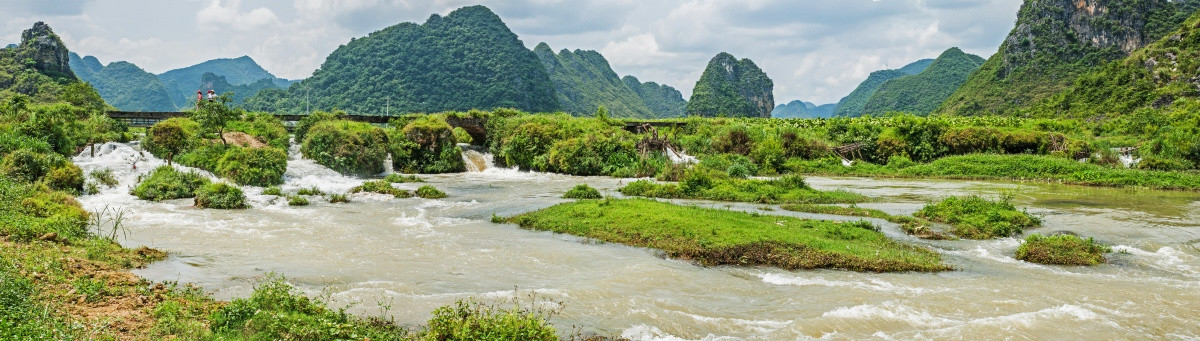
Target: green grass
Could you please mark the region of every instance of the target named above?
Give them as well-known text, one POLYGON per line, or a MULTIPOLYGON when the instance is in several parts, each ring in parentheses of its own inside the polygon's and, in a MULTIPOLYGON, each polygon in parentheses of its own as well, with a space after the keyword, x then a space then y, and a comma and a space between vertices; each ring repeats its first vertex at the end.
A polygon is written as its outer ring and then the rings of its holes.
POLYGON ((763 265, 791 269, 807 269, 828 268, 876 272, 921 271, 938 271, 949 270, 937 253, 917 246, 902 244, 889 239, 867 222, 840 223, 772 216, 753 215, 747 213, 683 206, 643 199, 576 201, 513 217, 507 220, 524 228, 565 233, 618 243, 663 250, 671 257, 692 260, 704 265, 763 265))
POLYGON ((810 188, 800 176, 785 176, 781 178, 770 180, 744 179, 731 178, 721 173, 698 169, 685 173, 678 183, 657 183, 647 180, 639 180, 619 189, 621 193, 628 196, 636 196, 675 199, 698 199, 720 201, 761 203, 765 204, 854 203, 866 201, 864 196, 845 191, 820 191, 810 188))
POLYGON ((305 197, 298 195, 287 196, 288 204, 290 206, 305 206, 309 205, 309 201, 305 197))
POLYGON ((265 189, 264 188, 263 194, 266 195, 280 196, 284 196, 283 192, 281 188, 277 186, 273 186, 265 189))
POLYGON ((1105 263, 1105 254, 1113 251, 1110 246, 1096 243, 1092 238, 1085 239, 1072 235, 1043 236, 1038 234, 1034 234, 1027 237, 1022 245, 1018 247, 1015 257, 1020 260, 1037 263, 1057 265, 1068 265, 1087 266, 1105 263))
POLYGON ((1200 174, 1185 172, 1169 172, 1106 168, 1101 166, 1050 156, 974 154, 973 155, 946 157, 930 163, 899 170, 898 175, 904 176, 950 178, 957 179, 991 179, 1055 181, 1071 184, 1116 187, 1140 187, 1171 190, 1193 190, 1200 189, 1200 174))
POLYGON ((332 203, 349 203, 350 201, 347 195, 345 194, 331 194, 329 197, 329 202, 332 203))
POLYGON ((928 205, 913 215, 917 217, 928 219, 935 222, 949 224, 954 228, 950 231, 959 237, 971 239, 987 239, 1012 236, 1021 233, 1024 229, 1037 227, 1041 225, 1041 220, 1025 212, 1016 209, 1006 197, 999 200, 991 200, 978 196, 968 196, 966 197, 949 197, 938 203, 928 205))
POLYGON ((563 195, 563 198, 568 199, 602 199, 603 197, 598 190, 589 186, 585 184, 580 184, 568 191, 563 195))
POLYGON ((902 230, 908 234, 924 239, 939 240, 955 239, 954 238, 939 232, 931 230, 932 222, 924 219, 908 216, 904 216, 892 215, 879 210, 862 208, 852 206, 848 207, 827 205, 799 204, 789 204, 780 206, 782 209, 790 211, 823 214, 862 217, 883 219, 900 225, 902 230))
POLYGON ((156 201, 194 197, 198 189, 210 183, 209 179, 194 172, 181 172, 170 166, 160 166, 153 171, 148 178, 143 179, 131 193, 141 199, 156 201))
POLYGON ((418 197, 428 199, 440 199, 448 197, 446 193, 434 187, 425 185, 418 188, 415 193, 418 197))
POLYGON ((390 182, 383 180, 378 180, 376 181, 366 181, 361 185, 351 189, 350 193, 355 193, 368 192, 392 195, 397 198, 409 198, 414 195, 408 191, 399 189, 392 186, 390 182))
POLYGON ((194 202, 197 207, 217 209, 240 209, 249 208, 245 202, 246 198, 243 192, 239 187, 222 182, 219 182, 203 186, 195 192, 195 197, 194 202))
POLYGON ((324 194, 321 190, 314 186, 315 187, 306 188, 298 190, 297 195, 319 196, 324 194))

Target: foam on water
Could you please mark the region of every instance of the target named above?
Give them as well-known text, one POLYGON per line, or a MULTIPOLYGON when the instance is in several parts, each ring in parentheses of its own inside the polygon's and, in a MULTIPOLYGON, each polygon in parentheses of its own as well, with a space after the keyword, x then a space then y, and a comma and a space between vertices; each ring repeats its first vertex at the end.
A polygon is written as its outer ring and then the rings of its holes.
MULTIPOLYGON (((639 324, 626 329, 621 334, 621 338, 638 341, 691 341, 691 339, 686 339, 667 333, 656 327, 643 324, 639 324)), ((701 339, 693 339, 696 341, 722 341, 741 340, 740 338, 716 336, 717 335, 709 334, 701 339)))
POLYGON ((318 164, 314 161, 302 157, 298 145, 292 145, 289 151, 289 157, 287 169, 284 175, 284 184, 280 187, 286 191, 315 187, 326 193, 347 193, 353 188, 362 184, 363 179, 350 177, 318 164))
POLYGON ((828 280, 822 277, 810 277, 778 273, 766 273, 758 275, 765 283, 777 285, 804 286, 844 287, 879 292, 911 295, 935 292, 943 292, 947 289, 924 288, 898 285, 877 278, 869 278, 866 282, 858 281, 848 281, 828 280))
POLYGON ((1150 252, 1137 248, 1125 245, 1118 245, 1113 247, 1113 251, 1128 253, 1135 256, 1142 257, 1150 259, 1153 263, 1152 265, 1168 271, 1176 272, 1188 277, 1195 278, 1200 278, 1200 258, 1183 252, 1171 247, 1162 247, 1154 252, 1150 252))

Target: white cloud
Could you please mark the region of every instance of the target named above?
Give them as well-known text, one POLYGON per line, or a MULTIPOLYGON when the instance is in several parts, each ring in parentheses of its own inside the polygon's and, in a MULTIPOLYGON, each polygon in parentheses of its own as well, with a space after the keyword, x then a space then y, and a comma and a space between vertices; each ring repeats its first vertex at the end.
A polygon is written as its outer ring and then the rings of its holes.
POLYGON ((279 20, 273 11, 265 7, 256 8, 247 12, 241 12, 241 0, 211 0, 207 6, 196 13, 196 20, 202 27, 219 30, 230 29, 241 31, 249 31, 261 29, 269 26, 278 24, 279 20))

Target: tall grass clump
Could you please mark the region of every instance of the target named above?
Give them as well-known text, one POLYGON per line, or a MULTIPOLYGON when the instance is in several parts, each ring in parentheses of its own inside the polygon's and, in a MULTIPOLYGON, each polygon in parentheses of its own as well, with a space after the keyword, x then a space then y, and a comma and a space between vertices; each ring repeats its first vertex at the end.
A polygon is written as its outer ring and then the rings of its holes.
POLYGON ((1018 247, 1015 257, 1020 260, 1044 264, 1087 266, 1100 264, 1105 262, 1105 254, 1113 251, 1110 246, 1096 243, 1093 238, 1084 239, 1080 237, 1067 234, 1051 236, 1043 236, 1036 233, 1027 237, 1022 245, 1018 247))
POLYGON ((359 318, 340 310, 329 309, 324 302, 306 297, 280 277, 274 276, 256 285, 253 294, 248 299, 237 299, 210 314, 211 330, 218 339, 285 340, 403 340, 407 334, 404 329, 388 322, 370 319, 359 318))
POLYGON ((351 189, 350 193, 360 193, 364 192, 384 194, 392 195, 397 198, 409 198, 414 195, 408 191, 393 187, 390 182, 382 180, 378 180, 376 181, 367 181, 362 184, 351 189))
POLYGON ((440 199, 448 197, 446 193, 434 187, 426 185, 418 188, 415 193, 418 197, 428 199, 440 199))
POLYGON ((991 200, 978 196, 973 195, 965 197, 949 197, 936 204, 929 204, 913 215, 953 226, 951 232, 960 237, 971 239, 987 239, 1012 236, 1021 233, 1024 229, 1037 227, 1041 225, 1040 219, 1014 207, 1007 197, 996 200, 991 200))

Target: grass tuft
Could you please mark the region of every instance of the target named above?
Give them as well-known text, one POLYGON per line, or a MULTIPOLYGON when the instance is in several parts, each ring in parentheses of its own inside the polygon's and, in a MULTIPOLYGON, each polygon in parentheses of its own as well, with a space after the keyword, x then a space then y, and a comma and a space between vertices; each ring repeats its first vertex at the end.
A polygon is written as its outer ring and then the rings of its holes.
POLYGON ((393 173, 385 177, 384 180, 391 183, 422 183, 426 181, 414 175, 405 175, 393 173))
POLYGON ((579 184, 564 194, 562 198, 569 199, 602 199, 603 197, 598 190, 589 186, 585 184, 579 184))
POLYGON ((1036 233, 1027 237, 1022 245, 1018 247, 1015 257, 1021 260, 1043 264, 1087 266, 1100 264, 1105 262, 1105 254, 1113 251, 1110 246, 1097 243, 1091 238, 1084 239, 1073 235, 1042 236, 1036 233))
POLYGON ((430 186, 422 186, 417 189, 415 193, 419 197, 427 199, 439 199, 446 198, 447 194, 440 190, 434 187, 430 186))
POLYGON ((949 197, 936 204, 930 204, 914 214, 917 217, 924 218, 937 222, 953 225, 952 233, 962 238, 975 239, 987 239, 1012 236, 1020 233, 1027 228, 1039 227, 1042 223, 1039 219, 1023 211, 1017 210, 1011 203, 1009 197, 994 201, 975 195, 964 197, 949 197))
POLYGON ((351 193, 358 193, 365 192, 385 194, 392 195, 397 198, 409 198, 414 195, 408 191, 399 189, 392 186, 391 183, 383 180, 377 180, 375 181, 366 181, 361 185, 351 189, 351 193))

